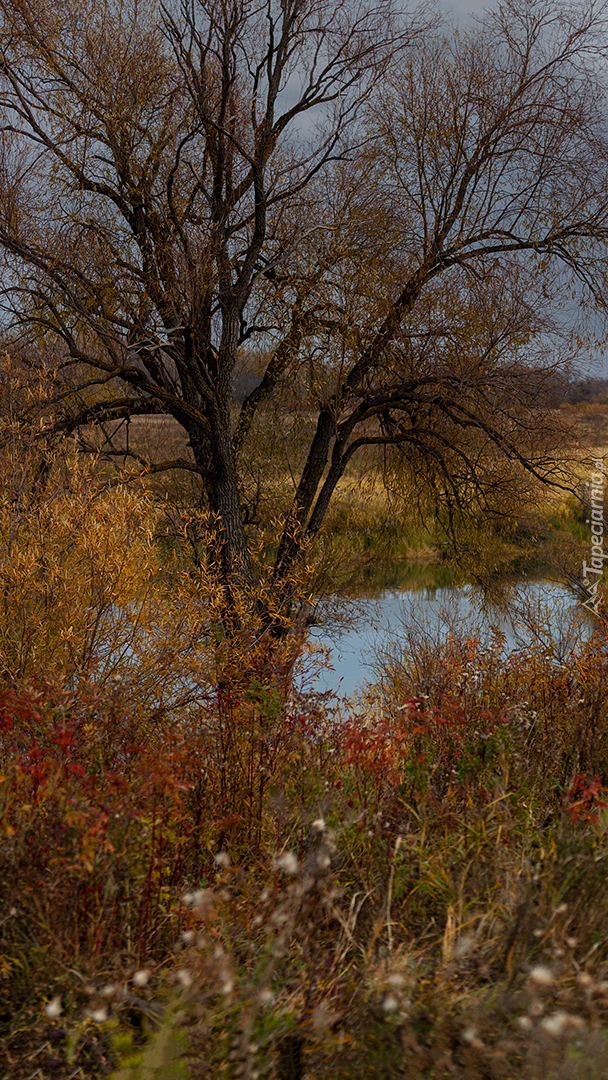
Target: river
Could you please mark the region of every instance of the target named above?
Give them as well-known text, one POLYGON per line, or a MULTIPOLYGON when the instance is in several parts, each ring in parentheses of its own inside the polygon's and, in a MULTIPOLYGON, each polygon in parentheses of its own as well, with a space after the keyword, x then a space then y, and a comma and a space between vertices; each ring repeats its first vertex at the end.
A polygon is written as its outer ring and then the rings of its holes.
POLYGON ((350 625, 332 630, 321 624, 310 629, 310 642, 329 649, 333 670, 322 670, 314 681, 314 689, 321 691, 329 690, 341 697, 352 696, 366 681, 374 681, 374 659, 385 648, 406 648, 407 633, 413 629, 439 639, 449 633, 465 634, 487 640, 499 633, 503 654, 532 645, 550 649, 557 661, 564 658, 572 646, 591 635, 594 622, 572 590, 553 581, 528 579, 513 583, 509 592, 509 611, 490 604, 477 588, 471 585, 418 589, 387 590, 377 597, 360 599, 346 611, 345 621, 350 625))

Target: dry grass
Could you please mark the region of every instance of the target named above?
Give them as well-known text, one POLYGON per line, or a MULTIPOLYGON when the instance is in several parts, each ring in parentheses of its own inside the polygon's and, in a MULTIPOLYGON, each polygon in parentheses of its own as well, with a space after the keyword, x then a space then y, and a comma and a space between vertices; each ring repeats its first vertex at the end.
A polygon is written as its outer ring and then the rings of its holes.
MULTIPOLYGON (((427 1080, 601 1080, 608 1075, 608 936, 605 923, 608 852, 608 640, 605 633, 565 651, 537 645, 506 662, 497 649, 456 631, 436 642, 411 630, 382 660, 378 686, 349 710, 339 710, 327 697, 288 694, 277 652, 227 645, 215 632, 213 583, 186 566, 176 545, 161 571, 150 524, 136 551, 125 524, 150 520, 151 500, 117 499, 113 529, 96 528, 85 491, 73 525, 77 491, 72 481, 52 497, 32 487, 14 539, 38 569, 14 580, 44 615, 29 618, 27 670, 3 690, 0 705, 0 1071, 1 1080, 71 1080, 113 1076, 117 1080, 213 1080, 217 1077, 281 1080, 335 1080, 340 1077, 427 1080), (90 618, 91 601, 78 583, 86 555, 90 581, 99 584, 108 541, 121 570, 130 569, 124 595, 146 597, 141 651, 123 650, 119 679, 110 679, 112 632, 100 650, 79 650, 67 631, 90 618), (59 631, 72 644, 52 686, 46 676, 59 631), (181 619, 189 629, 187 655, 180 653, 181 619), (52 528, 32 530, 44 506, 52 528), (70 532, 70 544, 60 543, 59 525, 70 532)), ((327 560, 370 539, 373 560, 379 520, 391 508, 373 475, 347 477, 328 525, 327 560)), ((6 559, 4 573, 9 584, 21 563, 6 559)), ((99 597, 106 613, 116 606, 104 593, 99 597)))
MULTIPOLYGON (((454 637, 431 648, 423 638, 404 640, 401 661, 388 657, 381 685, 356 710, 341 714, 328 700, 299 698, 279 706, 259 685, 253 694, 242 688, 231 703, 233 741, 224 760, 238 780, 251 740, 268 740, 266 793, 255 811, 262 826, 253 849, 243 811, 221 825, 212 809, 223 769, 210 744, 222 734, 209 720, 202 743, 189 728, 187 745, 175 740, 184 722, 177 716, 161 740, 175 749, 170 765, 174 806, 155 851, 155 881, 170 875, 171 887, 137 950, 134 946, 143 911, 136 902, 107 931, 121 936, 113 948, 92 949, 99 912, 85 892, 100 870, 64 863, 47 815, 39 811, 35 846, 28 846, 30 810, 15 819, 15 797, 7 788, 15 844, 21 853, 19 884, 4 874, 0 937, 7 993, 5 1008, 5 1071, 12 1078, 98 1077, 123 1063, 120 1078, 177 1076, 186 1080, 262 1076, 276 1080, 333 1080, 338 1076, 478 1080, 561 1080, 605 1076, 608 1021, 608 938, 605 921, 608 827, 602 787, 608 777, 608 671, 604 636, 557 664, 547 650, 532 649, 509 663, 477 641, 454 637), (57 889, 79 876, 81 943, 75 953, 57 889), (29 894, 45 847, 46 884, 29 894), (188 787, 203 766, 205 787, 188 787)), ((106 872, 128 897, 145 882, 150 810, 160 791, 168 814, 169 788, 150 747, 134 782, 106 797, 106 872), (129 847, 121 840, 123 819, 134 821, 129 847)), ((65 809, 94 789, 90 738, 78 749, 86 777, 72 771, 65 809)), ((28 762, 8 757, 3 769, 23 771, 28 762)), ((51 736, 46 753, 66 753, 51 736)))
MULTIPOLYGON (((311 590, 321 597, 334 592, 353 593, 397 585, 408 576, 408 565, 414 560, 424 567, 452 561, 453 553, 432 514, 424 526, 419 520, 415 490, 389 494, 384 486, 380 459, 372 454, 353 463, 336 490, 322 531, 308 557, 313 571, 311 590)), ((491 527, 486 517, 477 529, 470 524, 460 529, 459 562, 466 575, 550 571, 562 577, 578 575, 585 536, 579 526, 580 515, 575 499, 556 489, 538 486, 528 500, 528 504, 505 523, 491 527)), ((260 553, 261 561, 272 562, 278 526, 287 514, 302 464, 302 453, 310 438, 313 417, 282 412, 253 432, 252 442, 241 463, 245 511, 252 548, 260 553)), ((577 433, 579 444, 572 461, 571 487, 582 493, 595 456, 603 457, 608 447, 608 406, 585 403, 565 406, 560 411, 577 433)), ((191 457, 184 430, 170 417, 132 418, 128 430, 129 448, 152 461, 191 457)), ((199 499, 200 488, 193 474, 180 469, 153 475, 148 481, 153 492, 178 508, 188 508, 199 499)), ((113 438, 117 448, 126 449, 127 430, 124 423, 113 438)))

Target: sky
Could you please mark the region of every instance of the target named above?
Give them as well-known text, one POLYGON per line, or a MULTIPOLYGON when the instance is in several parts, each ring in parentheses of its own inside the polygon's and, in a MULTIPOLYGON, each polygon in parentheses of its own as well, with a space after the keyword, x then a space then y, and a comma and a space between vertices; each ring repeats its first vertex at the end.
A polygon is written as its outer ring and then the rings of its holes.
POLYGON ((442 0, 440 7, 447 12, 451 11, 456 21, 460 21, 467 18, 470 13, 481 14, 485 8, 491 5, 480 0, 452 0, 452 3, 447 0, 442 0))
MULTIPOLYGON (((451 13, 455 24, 463 25, 471 15, 481 15, 485 11, 497 6, 500 0, 438 0, 439 6, 446 14, 451 13)), ((602 358, 599 354, 595 357, 583 359, 580 367, 581 375, 595 377, 608 378, 608 357, 602 358)))

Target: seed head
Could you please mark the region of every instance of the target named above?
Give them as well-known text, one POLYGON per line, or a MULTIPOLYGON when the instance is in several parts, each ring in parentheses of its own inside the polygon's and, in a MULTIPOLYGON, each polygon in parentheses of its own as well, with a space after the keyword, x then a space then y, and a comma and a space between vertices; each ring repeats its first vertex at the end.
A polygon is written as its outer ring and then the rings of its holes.
POLYGON ((455 945, 453 954, 456 959, 460 959, 466 956, 475 946, 475 938, 471 935, 462 935, 457 941, 455 945))
POLYGON ((529 973, 529 977, 537 986, 548 986, 552 984, 554 980, 553 974, 547 966, 539 964, 534 966, 529 973))
POLYGON ((182 900, 185 905, 194 908, 202 907, 209 901, 210 895, 210 890, 206 889, 199 889, 184 894, 182 900))
POLYGON ((55 1019, 62 1013, 62 1000, 60 995, 55 995, 45 1006, 45 1015, 50 1019, 55 1019))
POLYGON ((541 1028, 548 1034, 554 1037, 558 1037, 563 1034, 568 1026, 569 1018, 567 1014, 563 1011, 559 1011, 541 1021, 541 1028))
POLYGON ((387 994, 383 1002, 383 1008, 385 1012, 390 1013, 395 1012, 398 1008, 399 1003, 398 1000, 394 994, 387 994))
POLYGON ((477 1048, 481 1048, 483 1044, 479 1038, 475 1027, 469 1027, 462 1032, 462 1040, 467 1043, 477 1048))
POLYGON ((284 852, 277 861, 278 868, 288 875, 293 876, 298 872, 299 864, 295 855, 291 852, 284 852))

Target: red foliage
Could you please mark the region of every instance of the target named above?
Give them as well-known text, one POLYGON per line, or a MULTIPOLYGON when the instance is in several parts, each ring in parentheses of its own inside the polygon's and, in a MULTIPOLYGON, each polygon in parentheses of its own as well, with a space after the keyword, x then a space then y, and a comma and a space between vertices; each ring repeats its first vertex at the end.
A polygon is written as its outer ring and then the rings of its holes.
POLYGON ((573 779, 571 785, 564 794, 564 801, 565 809, 574 825, 582 821, 597 823, 598 819, 597 810, 608 806, 599 796, 605 791, 599 776, 589 779, 583 774, 578 774, 573 779))
POLYGON ((169 729, 155 730, 146 744, 131 742, 129 719, 89 687, 74 697, 49 686, 43 690, 0 691, 0 750, 3 770, 0 787, 0 872, 10 901, 46 928, 65 949, 89 948, 94 955, 135 946, 140 957, 156 951, 169 930, 171 912, 179 909, 191 833, 191 820, 187 800, 194 781, 197 754, 169 729), (126 926, 135 929, 137 941, 125 941, 126 926))

